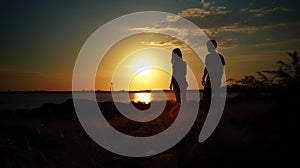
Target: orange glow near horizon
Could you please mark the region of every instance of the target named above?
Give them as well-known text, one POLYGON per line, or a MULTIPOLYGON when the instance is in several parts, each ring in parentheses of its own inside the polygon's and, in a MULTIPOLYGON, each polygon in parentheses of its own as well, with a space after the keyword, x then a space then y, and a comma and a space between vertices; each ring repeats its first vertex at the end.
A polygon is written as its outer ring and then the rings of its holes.
MULTIPOLYGON (((169 36, 155 33, 144 33, 136 35, 125 38, 117 43, 107 52, 99 66, 96 76, 95 90, 109 90, 112 82, 114 91, 121 90, 129 90, 133 91, 140 90, 146 90, 169 89, 169 85, 171 80, 171 53, 174 48, 181 48, 183 53, 183 58, 191 68, 195 76, 198 77, 203 69, 203 63, 190 48, 186 47, 184 43, 169 36)), ((198 86, 189 86, 190 89, 199 89, 200 83, 198 80, 198 86)), ((187 79, 190 75, 192 74, 187 74, 187 79)))
POLYGON ((129 90, 149 90, 164 89, 168 89, 169 84, 171 76, 170 74, 164 71, 158 69, 152 68, 154 69, 146 69, 143 71, 142 71, 131 78, 129 85, 129 90))
POLYGON ((168 52, 164 51, 158 51, 152 48, 151 49, 147 48, 148 49, 143 49, 135 52, 126 57, 117 67, 114 73, 113 80, 112 79, 115 90, 143 90, 162 89, 166 89, 170 80, 171 76, 168 72, 172 69, 170 69, 168 52), (165 68, 165 71, 160 69, 161 67, 165 68), (161 56, 158 56, 160 52, 161 56))

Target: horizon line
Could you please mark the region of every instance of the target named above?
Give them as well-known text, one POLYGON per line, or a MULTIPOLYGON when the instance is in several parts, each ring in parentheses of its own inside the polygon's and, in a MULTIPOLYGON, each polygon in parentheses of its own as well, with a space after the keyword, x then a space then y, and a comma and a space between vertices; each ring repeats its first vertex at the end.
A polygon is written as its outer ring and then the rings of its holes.
MULTIPOLYGON (((88 90, 78 90, 74 91, 70 90, 37 90, 4 90, 0 91, 0 93, 17 93, 15 92, 24 93, 39 93, 55 93, 53 92, 60 93, 64 93, 81 92, 156 92, 161 91, 168 92, 172 92, 173 90, 166 89, 158 90, 148 90, 150 89, 142 90, 117 90, 113 91, 107 90, 90 90, 86 89, 88 90)), ((187 91, 203 91, 203 89, 187 89, 187 91)))

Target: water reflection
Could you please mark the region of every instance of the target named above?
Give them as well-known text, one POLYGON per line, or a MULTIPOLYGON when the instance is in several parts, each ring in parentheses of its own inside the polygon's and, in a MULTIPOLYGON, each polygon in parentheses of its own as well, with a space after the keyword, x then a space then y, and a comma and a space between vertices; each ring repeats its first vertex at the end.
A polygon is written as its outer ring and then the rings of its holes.
POLYGON ((135 93, 133 98, 133 102, 138 103, 147 104, 151 103, 152 99, 152 95, 151 93, 147 93, 143 92, 144 93, 135 93))

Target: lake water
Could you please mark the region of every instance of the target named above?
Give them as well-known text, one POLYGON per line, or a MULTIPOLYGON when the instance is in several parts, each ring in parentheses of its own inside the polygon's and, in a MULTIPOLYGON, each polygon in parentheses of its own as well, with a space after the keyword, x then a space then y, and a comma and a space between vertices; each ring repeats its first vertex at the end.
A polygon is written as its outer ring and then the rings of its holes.
MULTIPOLYGON (((15 93, 0 93, 0 110, 4 110, 27 109, 31 109, 39 107, 47 103, 62 103, 67 100, 72 98, 72 93, 58 92, 50 93, 52 92, 44 93, 15 93)), ((175 101, 174 93, 170 92, 162 93, 164 92, 154 92, 150 93, 146 92, 132 93, 129 94, 125 92, 115 92, 114 95, 114 101, 117 102, 128 103, 129 101, 148 103, 152 101, 163 101, 166 99, 169 101, 175 101)), ((96 93, 96 97, 98 102, 112 101, 111 93, 96 93)), ((197 100, 196 92, 187 92, 187 100, 197 100)), ((83 96, 88 93, 82 92, 83 96)))

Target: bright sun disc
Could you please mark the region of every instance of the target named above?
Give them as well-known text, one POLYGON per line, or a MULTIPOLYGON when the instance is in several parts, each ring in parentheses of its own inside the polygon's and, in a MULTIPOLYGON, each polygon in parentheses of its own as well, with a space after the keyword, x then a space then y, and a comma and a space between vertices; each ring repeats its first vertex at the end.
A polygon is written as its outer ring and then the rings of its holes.
POLYGON ((138 73, 140 75, 144 75, 142 76, 147 75, 151 72, 151 68, 147 68, 143 70, 138 73))
POLYGON ((134 97, 134 102, 139 103, 149 104, 151 102, 152 98, 150 93, 136 93, 134 97))
POLYGON ((136 72, 142 71, 140 73, 143 75, 148 74, 150 72, 151 68, 150 68, 152 65, 151 61, 148 59, 142 58, 138 60, 137 60, 134 66, 136 72))

